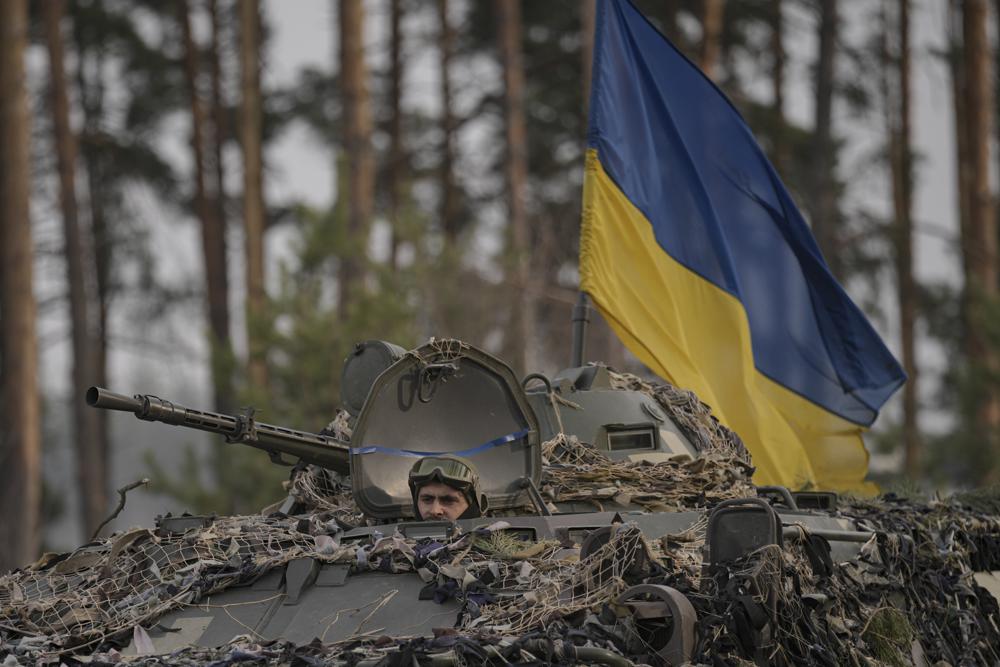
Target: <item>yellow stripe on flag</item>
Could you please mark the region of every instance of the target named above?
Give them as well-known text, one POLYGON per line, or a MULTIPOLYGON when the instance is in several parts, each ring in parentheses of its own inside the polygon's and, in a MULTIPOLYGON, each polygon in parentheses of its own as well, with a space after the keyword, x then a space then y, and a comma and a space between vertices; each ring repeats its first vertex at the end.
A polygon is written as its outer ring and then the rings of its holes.
POLYGON ((678 386, 692 391, 712 409, 717 418, 743 438, 758 469, 753 480, 759 484, 780 484, 795 489, 814 487, 872 493, 875 487, 862 481, 867 471, 868 456, 857 425, 838 417, 762 375, 754 366, 749 325, 743 305, 733 296, 675 261, 656 242, 650 222, 624 195, 605 172, 592 148, 587 154, 580 258, 581 284, 625 345, 656 373, 678 386))

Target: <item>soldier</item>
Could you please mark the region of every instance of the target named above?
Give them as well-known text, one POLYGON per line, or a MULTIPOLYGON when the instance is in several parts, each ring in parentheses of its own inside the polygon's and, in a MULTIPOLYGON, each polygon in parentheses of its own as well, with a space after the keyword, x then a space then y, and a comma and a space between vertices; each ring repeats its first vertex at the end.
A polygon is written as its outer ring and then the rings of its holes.
POLYGON ((410 470, 408 479, 416 517, 423 520, 445 520, 454 521, 458 519, 481 517, 487 508, 486 496, 480 492, 479 476, 472 464, 456 456, 443 455, 425 457, 418 460, 410 470))

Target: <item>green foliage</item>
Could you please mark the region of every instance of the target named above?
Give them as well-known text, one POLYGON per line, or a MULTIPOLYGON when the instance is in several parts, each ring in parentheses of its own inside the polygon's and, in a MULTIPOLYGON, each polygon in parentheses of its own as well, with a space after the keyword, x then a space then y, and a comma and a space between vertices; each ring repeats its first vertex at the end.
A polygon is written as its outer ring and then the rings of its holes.
POLYGON ((966 320, 976 328, 984 346, 996 354, 1000 349, 1000 301, 986 297, 973 290, 964 294, 949 286, 936 285, 924 288, 921 298, 930 334, 939 340, 954 363, 949 364, 941 379, 941 387, 937 399, 938 407, 953 414, 955 422, 951 429, 927 441, 927 469, 933 479, 966 485, 980 485, 997 473, 996 447, 1000 434, 985 431, 980 418, 984 397, 1000 393, 1000 379, 981 359, 969 358, 966 343, 966 320), (967 310, 973 311, 968 319, 962 315, 967 310))
POLYGON ((881 492, 884 494, 893 494, 900 498, 915 502, 928 502, 928 494, 922 487, 918 481, 908 478, 902 477, 898 477, 881 486, 881 492))
POLYGON ((337 131, 341 126, 340 119, 340 101, 333 93, 340 88, 336 76, 312 67, 307 67, 298 72, 296 84, 286 90, 278 91, 273 97, 276 106, 287 119, 303 122, 310 131, 331 150, 339 145, 340 137, 337 131))
POLYGON ((956 493, 951 499, 977 512, 996 515, 1000 514, 1000 485, 993 484, 988 486, 972 490, 956 493))
MULTIPOLYGON (((338 411, 341 365, 355 343, 372 338, 386 339, 406 347, 414 347, 413 269, 393 270, 383 265, 368 266, 369 281, 354 298, 347 313, 342 312, 336 302, 336 286, 334 278, 341 252, 360 252, 343 238, 344 216, 340 208, 320 212, 300 206, 295 216, 300 236, 295 246, 295 262, 282 267, 279 292, 269 300, 266 322, 257 324, 267 350, 268 386, 265 392, 254 392, 245 382, 237 404, 256 407, 255 417, 261 421, 316 432, 328 424, 338 411)), ((209 475, 204 464, 189 447, 179 473, 172 476, 150 459, 156 490, 179 499, 194 511, 228 513, 257 511, 281 498, 281 481, 287 477, 288 469, 274 464, 263 452, 233 444, 221 444, 213 447, 209 475)))
MULTIPOLYGON (((156 11, 119 0, 70 2, 67 6, 73 29, 70 49, 76 55, 67 59, 67 75, 76 85, 84 122, 79 135, 80 156, 88 174, 79 187, 86 187, 89 217, 94 236, 93 245, 97 262, 100 299, 105 305, 126 292, 143 296, 136 301, 144 305, 169 305, 173 298, 158 298, 171 292, 155 281, 155 258, 148 244, 149 227, 132 207, 136 192, 153 194, 156 205, 174 206, 181 201, 178 175, 158 145, 165 120, 183 104, 183 77, 175 49, 168 48, 172 33, 163 27, 163 17, 156 11), (142 30, 140 26, 158 26, 156 30, 142 30)), ((170 312, 157 306, 152 313, 170 312)))
POLYGON ((929 283, 921 286, 918 293, 918 306, 928 330, 928 334, 939 341, 952 354, 957 354, 961 346, 962 321, 960 289, 952 285, 941 283, 929 283))
POLYGON ((210 514, 254 513, 283 498, 282 481, 288 476, 288 468, 273 465, 264 452, 236 444, 214 443, 209 466, 192 445, 185 447, 183 461, 177 469, 166 470, 152 453, 147 453, 143 461, 150 471, 150 491, 176 499, 187 512, 210 514))
POLYGON ((902 611, 889 607, 883 607, 876 610, 871 617, 862 633, 862 637, 871 649, 874 656, 882 664, 901 667, 911 664, 909 657, 910 646, 915 637, 915 633, 906 616, 902 611))
POLYGON ((883 417, 880 421, 879 428, 866 434, 865 439, 866 444, 870 451, 885 454, 895 451, 901 441, 902 433, 902 422, 895 420, 890 422, 883 417))
POLYGON ((343 316, 334 308, 324 305, 324 290, 316 286, 296 286, 293 276, 287 275, 275 309, 277 328, 269 344, 271 390, 274 399, 268 410, 307 428, 313 425, 317 430, 333 419, 338 403, 341 364, 355 343, 369 338, 382 338, 396 341, 405 346, 412 342, 412 335, 407 331, 410 318, 405 306, 388 291, 377 294, 365 294, 352 304, 350 314, 343 316))

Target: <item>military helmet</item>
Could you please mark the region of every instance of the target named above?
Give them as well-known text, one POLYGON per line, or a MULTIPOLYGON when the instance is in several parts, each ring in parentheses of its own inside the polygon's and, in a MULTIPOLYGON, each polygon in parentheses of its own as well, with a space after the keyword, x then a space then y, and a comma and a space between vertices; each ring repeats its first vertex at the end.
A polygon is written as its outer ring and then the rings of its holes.
POLYGON ((420 458, 411 468, 408 477, 408 482, 411 494, 415 516, 420 519, 420 513, 417 503, 418 490, 430 482, 442 483, 461 492, 469 503, 469 507, 459 518, 474 518, 482 516, 488 508, 487 496, 481 492, 479 475, 472 463, 460 457, 452 455, 435 455, 420 458))

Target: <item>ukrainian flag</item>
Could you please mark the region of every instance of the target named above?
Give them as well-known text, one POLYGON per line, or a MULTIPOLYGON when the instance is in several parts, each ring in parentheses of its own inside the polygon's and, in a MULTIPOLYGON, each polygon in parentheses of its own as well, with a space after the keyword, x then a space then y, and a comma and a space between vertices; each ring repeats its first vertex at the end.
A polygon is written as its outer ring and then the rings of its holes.
POLYGON ((693 391, 747 444, 757 468, 755 483, 863 491, 868 459, 860 431, 875 420, 880 407, 906 379, 901 368, 862 313, 830 273, 804 219, 736 109, 721 92, 626 0, 599 0, 595 46, 580 258, 581 284, 624 343, 650 368, 676 385, 693 391))

